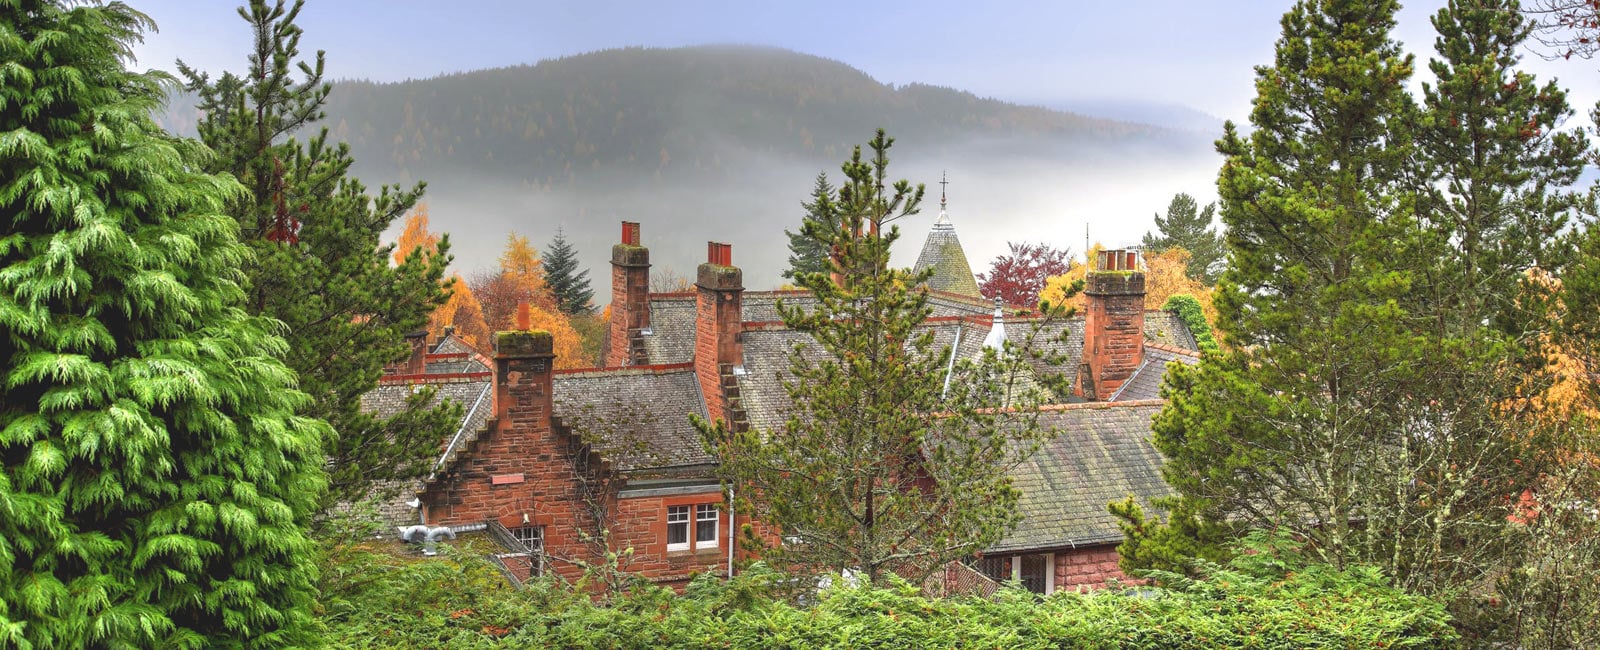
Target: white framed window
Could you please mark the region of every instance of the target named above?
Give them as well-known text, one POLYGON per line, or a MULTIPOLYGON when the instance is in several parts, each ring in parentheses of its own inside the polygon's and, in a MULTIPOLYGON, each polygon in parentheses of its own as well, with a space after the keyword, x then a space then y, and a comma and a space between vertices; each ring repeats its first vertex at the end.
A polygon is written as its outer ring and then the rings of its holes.
POLYGON ((718 545, 718 534, 719 512, 715 504, 702 504, 696 506, 695 546, 699 548, 714 547, 718 545))
POLYGON ((667 551, 686 551, 691 549, 689 540, 690 506, 668 506, 667 511, 667 551))

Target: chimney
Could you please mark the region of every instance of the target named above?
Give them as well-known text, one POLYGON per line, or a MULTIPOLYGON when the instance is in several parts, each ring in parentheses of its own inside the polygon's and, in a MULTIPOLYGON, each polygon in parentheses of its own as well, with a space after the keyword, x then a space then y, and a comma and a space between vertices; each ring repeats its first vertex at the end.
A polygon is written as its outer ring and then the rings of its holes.
POLYGON ((548 428, 552 412, 552 373, 554 357, 551 334, 544 330, 499 331, 494 338, 494 416, 503 426, 515 427, 527 430, 537 430, 541 427, 548 428))
POLYGON ((1137 250, 1101 250, 1092 271, 1087 274, 1085 289, 1086 307, 1083 352, 1075 393, 1091 401, 1104 401, 1114 395, 1139 367, 1143 361, 1145 276, 1140 268, 1137 250))
POLYGON ((633 352, 634 342, 640 331, 650 327, 649 298, 649 250, 641 245, 639 223, 623 221, 621 241, 612 248, 612 289, 610 327, 603 365, 609 367, 632 365, 636 362, 633 352))
POLYGON ((707 262, 697 268, 697 282, 695 368, 711 421, 731 419, 727 410, 724 376, 731 376, 733 367, 742 366, 742 271, 731 264, 731 244, 709 242, 707 262))
POLYGON ((427 330, 418 330, 406 334, 405 338, 410 347, 410 354, 399 374, 410 375, 420 375, 426 372, 425 358, 428 351, 427 330))

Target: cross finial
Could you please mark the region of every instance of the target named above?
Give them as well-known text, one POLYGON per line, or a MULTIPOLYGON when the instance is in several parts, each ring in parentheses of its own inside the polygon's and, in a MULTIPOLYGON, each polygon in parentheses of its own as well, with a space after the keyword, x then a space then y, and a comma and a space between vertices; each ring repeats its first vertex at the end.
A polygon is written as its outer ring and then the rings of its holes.
POLYGON ((941 186, 941 200, 940 202, 941 210, 944 210, 946 206, 946 186, 948 185, 947 174, 946 172, 942 172, 940 184, 941 186))

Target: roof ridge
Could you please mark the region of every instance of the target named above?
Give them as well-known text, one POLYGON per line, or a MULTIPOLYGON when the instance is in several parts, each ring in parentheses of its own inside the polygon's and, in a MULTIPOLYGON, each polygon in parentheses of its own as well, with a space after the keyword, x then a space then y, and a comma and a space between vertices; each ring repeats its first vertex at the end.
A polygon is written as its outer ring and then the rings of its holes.
POLYGON ((1183 355, 1195 358, 1201 358, 1201 352, 1194 350, 1190 350, 1169 344, 1156 341, 1146 340, 1145 347, 1183 355))
POLYGON ((677 371, 694 369, 694 362, 687 362, 671 364, 656 364, 612 367, 566 369, 554 370, 552 374, 556 376, 569 377, 612 376, 625 376, 651 374, 656 375, 666 374, 677 371))

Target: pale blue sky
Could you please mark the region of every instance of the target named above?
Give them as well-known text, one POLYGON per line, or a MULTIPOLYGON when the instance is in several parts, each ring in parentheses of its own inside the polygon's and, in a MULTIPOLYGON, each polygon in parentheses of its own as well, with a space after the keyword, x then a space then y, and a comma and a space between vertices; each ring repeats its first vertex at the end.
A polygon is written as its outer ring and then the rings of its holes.
MULTIPOLYGON (((1254 65, 1269 63, 1280 17, 1290 2, 1161 0, 1126 2, 952 2, 947 0, 866 2, 646 1, 531 2, 508 0, 421 1, 417 0, 311 0, 301 14, 305 51, 327 50, 330 77, 395 80, 522 63, 613 47, 730 43, 778 46, 846 62, 887 83, 936 83, 1016 102, 1051 104, 1084 98, 1134 99, 1183 104, 1238 122, 1248 115, 1254 65)), ((248 32, 230 0, 129 0, 157 21, 160 29, 139 48, 140 66, 171 69, 176 58, 210 71, 243 68, 248 32)), ((1589 61, 1543 61, 1531 53, 1525 57, 1535 74, 1562 77, 1577 106, 1592 106, 1600 96, 1600 63, 1589 61)), ((1431 52, 1432 30, 1427 19, 1443 2, 1432 0, 1403 8, 1396 36, 1423 59, 1431 52)))

